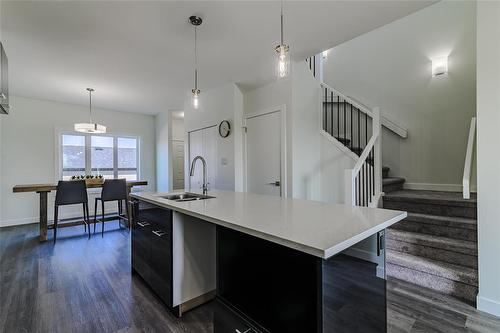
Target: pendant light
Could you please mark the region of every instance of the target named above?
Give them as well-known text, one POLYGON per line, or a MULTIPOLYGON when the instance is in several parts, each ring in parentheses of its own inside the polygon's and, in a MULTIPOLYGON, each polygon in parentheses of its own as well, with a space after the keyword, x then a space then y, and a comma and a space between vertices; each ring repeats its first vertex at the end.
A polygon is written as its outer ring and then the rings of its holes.
POLYGON ((95 90, 92 88, 88 88, 86 89, 89 93, 89 115, 90 115, 89 119, 89 123, 75 123, 74 126, 74 130, 79 132, 90 133, 106 133, 106 127, 97 123, 93 123, 92 120, 92 92, 95 90))
POLYGON ((281 30, 280 41, 280 45, 276 46, 275 50, 277 54, 276 63, 276 75, 279 80, 288 76, 290 71, 290 63, 289 46, 284 43, 283 30, 283 0, 281 0, 281 24, 280 26, 281 30))
POLYGON ((194 26, 194 87, 192 90, 192 106, 195 110, 199 108, 199 99, 200 91, 198 88, 198 77, 197 72, 198 68, 197 57, 197 27, 201 25, 202 23, 202 18, 195 16, 190 16, 189 19, 190 23, 194 26))

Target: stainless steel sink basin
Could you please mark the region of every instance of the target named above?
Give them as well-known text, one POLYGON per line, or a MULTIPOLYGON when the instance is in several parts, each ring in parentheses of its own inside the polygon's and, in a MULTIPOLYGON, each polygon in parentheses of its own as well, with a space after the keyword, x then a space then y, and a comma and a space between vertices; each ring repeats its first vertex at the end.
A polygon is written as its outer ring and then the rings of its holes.
POLYGON ((187 193, 181 193, 163 196, 160 197, 165 199, 174 201, 179 202, 190 201, 203 200, 212 198, 216 198, 212 196, 211 196, 193 193, 189 193, 185 192, 187 193))

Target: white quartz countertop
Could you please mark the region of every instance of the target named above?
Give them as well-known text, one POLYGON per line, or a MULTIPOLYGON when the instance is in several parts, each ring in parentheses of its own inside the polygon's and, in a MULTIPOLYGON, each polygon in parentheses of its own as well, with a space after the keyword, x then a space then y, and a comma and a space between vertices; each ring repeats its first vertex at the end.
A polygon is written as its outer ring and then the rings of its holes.
POLYGON ((246 193, 214 190, 207 193, 215 198, 203 200, 183 202, 177 202, 160 197, 180 191, 165 193, 131 193, 132 197, 163 207, 189 215, 248 234, 326 259, 346 249, 364 239, 386 228, 403 219, 407 216, 406 212, 375 208, 353 207, 345 205, 246 193))

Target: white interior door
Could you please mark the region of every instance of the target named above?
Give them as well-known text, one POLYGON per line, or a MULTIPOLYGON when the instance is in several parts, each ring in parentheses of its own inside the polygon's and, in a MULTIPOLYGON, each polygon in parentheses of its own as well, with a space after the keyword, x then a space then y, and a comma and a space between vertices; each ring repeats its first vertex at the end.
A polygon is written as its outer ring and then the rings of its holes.
MULTIPOLYGON (((189 165, 190 167, 194 158, 199 155, 205 159, 207 166, 207 180, 210 185, 209 188, 216 188, 217 160, 217 136, 218 134, 216 125, 211 127, 190 132, 189 133, 189 165)), ((202 163, 198 161, 195 169, 195 173, 193 177, 190 177, 191 188, 196 190, 201 188, 203 183, 203 172, 202 163)), ((186 174, 189 178, 189 170, 186 170, 186 174)))
POLYGON ((172 141, 173 159, 173 190, 180 189, 184 189, 184 141, 177 141, 172 141))
POLYGON ((281 112, 278 111, 270 113, 264 114, 252 117, 246 119, 246 184, 247 192, 280 196, 282 195, 281 190, 282 186, 281 171, 281 112))

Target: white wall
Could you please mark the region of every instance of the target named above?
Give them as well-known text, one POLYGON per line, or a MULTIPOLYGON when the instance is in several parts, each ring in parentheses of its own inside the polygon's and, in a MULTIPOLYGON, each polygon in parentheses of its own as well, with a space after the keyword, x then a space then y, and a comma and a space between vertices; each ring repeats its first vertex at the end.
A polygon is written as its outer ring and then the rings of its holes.
POLYGON ((500 316, 500 184, 500 159, 499 150, 500 108, 500 2, 478 1, 477 6, 477 117, 478 133, 477 143, 478 203, 479 286, 479 292, 477 306, 481 310, 500 316))
POLYGON ((460 191, 469 124, 476 110, 475 73, 475 1, 443 1, 342 44, 330 50, 325 65, 324 81, 331 86, 369 106, 380 106, 383 113, 408 129, 409 137, 403 140, 386 130, 383 135, 383 162, 391 168, 391 174, 405 177, 408 183, 427 184, 451 184, 448 188, 460 191), (431 78, 431 57, 449 54, 449 75, 431 78))
MULTIPOLYGON (((190 95, 186 95, 184 121, 185 131, 187 132, 211 126, 217 125, 223 120, 229 120, 233 128, 236 126, 234 122, 235 116, 235 110, 239 110, 242 107, 234 104, 239 100, 235 97, 239 93, 239 89, 236 85, 231 83, 220 87, 204 91, 200 94, 200 107, 196 110, 192 109, 190 95)), ((216 184, 211 184, 211 188, 225 190, 235 190, 235 133, 234 131, 226 138, 217 137, 217 162, 215 166, 207 166, 217 168, 216 184), (224 159, 227 163, 225 164, 221 163, 224 159)), ((186 162, 185 169, 186 174, 185 181, 187 186, 189 179, 189 166, 186 162)), ((186 152, 185 156, 189 156, 186 152)))
MULTIPOLYGON (((73 123, 88 120, 88 107, 27 98, 11 96, 12 113, 2 119, 0 143, 2 154, 0 161, 3 181, 1 185, 2 201, 2 209, 0 213, 1 226, 16 224, 38 222, 38 195, 34 193, 12 193, 12 186, 19 184, 42 183, 50 183, 55 182, 56 166, 56 129, 72 129, 73 123)), ((134 135, 140 137, 140 178, 148 181, 148 190, 155 190, 155 155, 154 120, 152 116, 106 110, 94 109, 94 120, 106 125, 109 133, 134 135)), ((61 213, 61 219, 74 213, 81 214, 79 209, 67 207, 61 213)), ((53 217, 53 194, 49 199, 49 220, 53 217)), ((93 211, 93 196, 89 194, 90 206, 93 211)))
POLYGON ((169 144, 171 135, 170 130, 171 113, 167 111, 163 111, 156 115, 154 119, 155 125, 155 136, 156 158, 156 190, 163 192, 168 192, 171 188, 172 176, 171 178, 170 150, 169 144))

